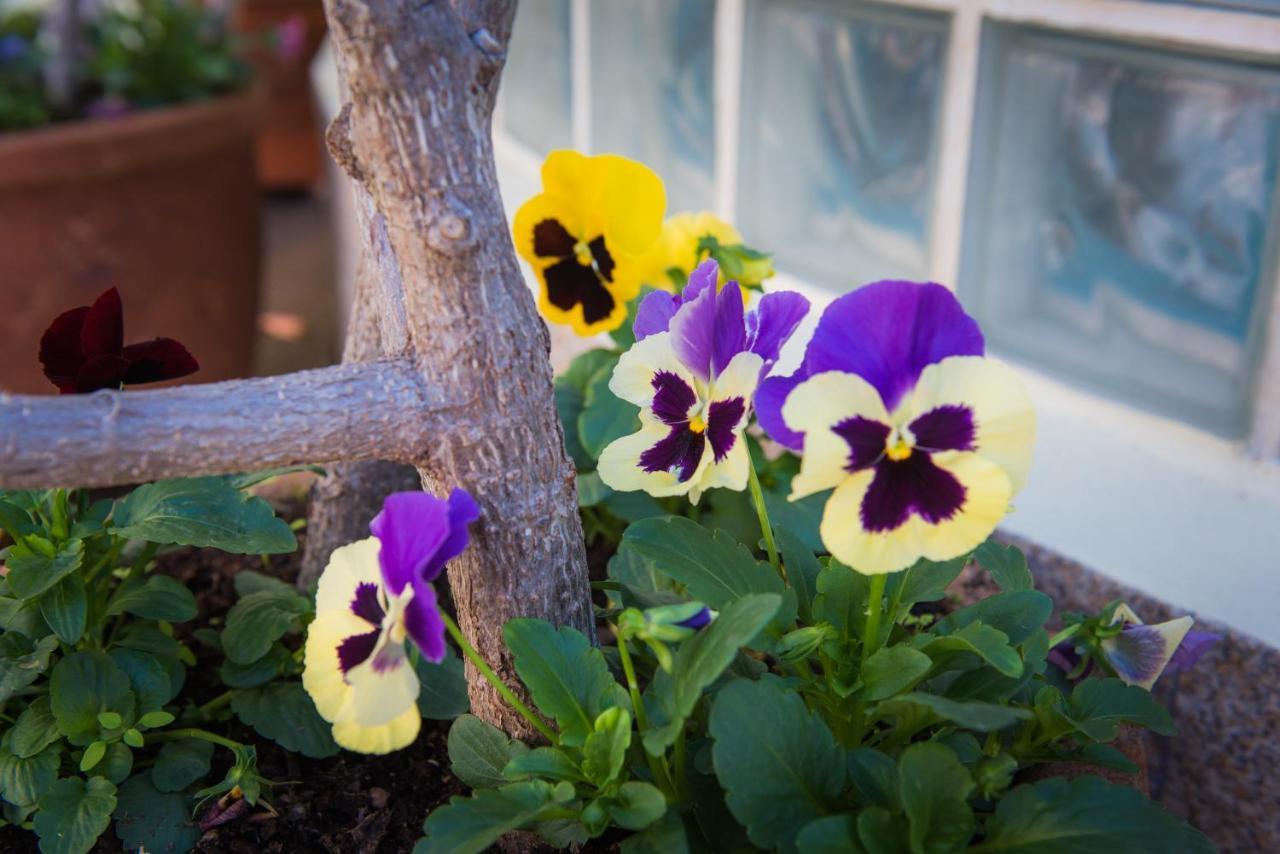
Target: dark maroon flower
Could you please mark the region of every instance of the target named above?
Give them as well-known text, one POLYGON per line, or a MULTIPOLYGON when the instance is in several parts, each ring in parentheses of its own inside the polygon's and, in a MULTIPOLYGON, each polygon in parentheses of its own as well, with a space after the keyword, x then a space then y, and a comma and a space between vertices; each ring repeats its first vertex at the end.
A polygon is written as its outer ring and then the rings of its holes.
POLYGON ((113 287, 99 296, 92 306, 82 306, 63 313, 54 320, 42 337, 39 356, 46 376, 63 394, 92 392, 101 389, 117 389, 122 386, 161 381, 187 376, 199 369, 198 363, 183 345, 171 338, 158 338, 151 341, 124 346, 122 306, 117 289, 113 287))

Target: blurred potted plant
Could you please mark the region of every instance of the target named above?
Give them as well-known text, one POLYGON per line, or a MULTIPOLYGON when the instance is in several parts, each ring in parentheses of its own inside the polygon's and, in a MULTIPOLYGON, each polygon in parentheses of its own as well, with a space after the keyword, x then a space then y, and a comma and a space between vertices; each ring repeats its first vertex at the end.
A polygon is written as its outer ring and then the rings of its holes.
POLYGON ((136 316, 136 330, 144 336, 175 335, 201 353, 205 380, 248 375, 251 366, 259 276, 259 206, 253 156, 257 98, 249 91, 250 74, 219 11, 188 0, 59 0, 0 12, 0 223, 0 285, 6 300, 0 316, 0 389, 30 392, 47 391, 35 360, 42 320, 66 304, 88 303, 105 288, 117 286, 125 299, 146 308, 136 316))
POLYGON ((309 73, 310 65, 326 34, 326 18, 321 0, 244 0, 236 5, 234 24, 250 46, 247 56, 263 86, 267 104, 256 140, 256 149, 259 177, 262 186, 272 191, 306 191, 315 181, 321 169, 320 133, 309 73))

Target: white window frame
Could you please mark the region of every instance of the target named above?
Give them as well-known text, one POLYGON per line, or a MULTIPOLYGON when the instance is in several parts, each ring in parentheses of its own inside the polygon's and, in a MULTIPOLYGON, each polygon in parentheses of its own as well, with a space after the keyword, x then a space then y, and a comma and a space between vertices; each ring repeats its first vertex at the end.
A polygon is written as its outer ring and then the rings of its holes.
MULTIPOLYGON (((1280 544, 1280 346, 1280 281, 1259 283, 1271 299, 1254 393, 1253 415, 1247 439, 1233 442, 1168 418, 1133 409, 1052 378, 1021 362, 1042 423, 1037 464, 1054 489, 1054 501, 1038 501, 1009 517, 1006 527, 1104 571, 1120 580, 1280 645, 1280 576, 1272 565, 1280 544)), ((984 23, 1030 25, 1065 33, 1280 65, 1280 15, 1245 10, 1156 3, 1148 0, 875 0, 875 5, 947 13, 950 27, 938 137, 948 141, 938 151, 927 236, 931 278, 953 287, 958 278, 984 23)), ((714 63, 715 134, 714 207, 716 214, 736 222, 744 27, 751 0, 717 0, 714 63)), ((572 141, 575 148, 591 152, 590 0, 571 0, 572 141)), ((541 158, 503 130, 500 115, 494 129, 499 165, 535 182, 541 158)), ((833 292, 783 274, 774 285, 799 290, 820 306, 834 298, 833 292)))

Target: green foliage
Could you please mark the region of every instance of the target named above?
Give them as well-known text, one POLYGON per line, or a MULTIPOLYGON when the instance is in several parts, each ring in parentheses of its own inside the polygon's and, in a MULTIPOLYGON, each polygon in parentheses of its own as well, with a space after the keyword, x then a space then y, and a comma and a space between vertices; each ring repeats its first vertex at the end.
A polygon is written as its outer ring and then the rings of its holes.
POLYGON ((93 847, 99 835, 106 830, 117 802, 115 785, 102 777, 94 776, 85 780, 75 777, 61 779, 40 797, 39 808, 33 823, 43 854, 84 854, 93 847))
POLYGON ((199 477, 161 481, 139 487, 118 503, 113 514, 112 533, 118 536, 151 542, 216 548, 226 552, 242 554, 267 554, 293 552, 297 547, 296 538, 285 522, 277 517, 265 501, 242 492, 226 477, 199 477))
POLYGON ((143 850, 153 852, 178 852, 192 850, 202 834, 198 827, 189 819, 187 799, 175 790, 163 790, 154 786, 146 774, 140 774, 131 778, 121 786, 117 794, 117 805, 114 813, 116 833, 127 850, 143 850))
POLYGON ((331 727, 319 715, 311 698, 298 682, 278 682, 237 692, 231 702, 232 709, 242 722, 254 728, 259 735, 278 743, 286 749, 313 758, 323 758, 337 754, 339 749, 331 734, 331 727))

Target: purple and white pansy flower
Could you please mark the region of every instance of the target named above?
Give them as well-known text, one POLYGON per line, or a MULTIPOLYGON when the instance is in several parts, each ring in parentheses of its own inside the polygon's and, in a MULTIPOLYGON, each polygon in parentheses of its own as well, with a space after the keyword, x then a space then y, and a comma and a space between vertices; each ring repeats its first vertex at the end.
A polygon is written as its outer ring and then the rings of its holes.
POLYGON ((1184 616, 1158 624, 1146 625, 1128 605, 1122 603, 1116 609, 1110 625, 1122 624, 1123 628, 1118 634, 1102 639, 1100 645, 1107 661, 1122 681, 1149 690, 1162 674, 1190 669, 1221 636, 1192 629, 1195 620, 1190 616, 1184 616))
POLYGON ((333 724, 333 739, 344 748, 366 753, 386 753, 412 743, 421 728, 417 701, 420 684, 409 654, 409 642, 417 646, 425 660, 438 663, 446 656, 445 629, 432 584, 448 561, 459 555, 469 543, 468 525, 479 517, 479 508, 467 492, 456 488, 446 501, 418 491, 391 494, 370 526, 373 536, 335 550, 319 582, 316 598, 316 618, 308 630, 303 684, 323 718, 333 724))
POLYGON ((819 321, 799 369, 791 376, 766 378, 755 399, 759 422, 776 441, 803 454, 800 471, 792 481, 792 500, 831 489, 819 530, 825 547, 841 562, 868 575, 904 570, 920 559, 945 560, 965 554, 984 540, 1007 512, 1011 497, 1023 486, 1030 467, 1036 425, 1030 400, 1014 371, 985 355, 982 333, 949 290, 936 284, 884 280, 858 289, 830 303, 819 321))
POLYGON ((717 292, 718 265, 709 259, 694 271, 680 296, 654 291, 640 305, 634 327, 638 343, 620 357, 609 386, 615 395, 640 407, 640 431, 616 440, 604 449, 597 464, 600 476, 609 487, 621 491, 643 490, 654 496, 686 495, 696 504, 705 490, 722 487, 740 491, 746 488, 750 460, 742 434, 749 420, 757 384, 777 360, 783 345, 807 312, 808 302, 799 294, 782 292, 765 295, 751 313, 746 312, 739 284, 731 281, 717 292))

